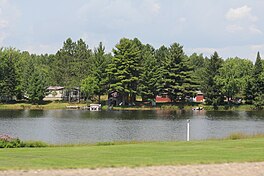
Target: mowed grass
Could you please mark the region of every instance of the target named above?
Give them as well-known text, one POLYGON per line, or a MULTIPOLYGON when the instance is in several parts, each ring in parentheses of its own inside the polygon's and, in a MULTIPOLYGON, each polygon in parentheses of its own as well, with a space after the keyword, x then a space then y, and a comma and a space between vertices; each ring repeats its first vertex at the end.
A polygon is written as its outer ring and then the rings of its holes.
POLYGON ((103 146, 82 146, 60 147, 36 148, 4 149, 0 149, 0 170, 13 169, 52 169, 75 168, 87 168, 110 167, 121 167, 125 166, 130 167, 144 166, 167 165, 196 164, 215 163, 238 162, 253 162, 264 161, 264 138, 250 138, 252 139, 230 140, 215 140, 205 141, 183 142, 161 142, 130 144, 122 144, 103 146))
POLYGON ((57 109, 66 109, 67 106, 80 106, 78 107, 86 106, 86 104, 73 104, 62 102, 46 102, 46 104, 35 105, 28 103, 23 103, 7 104, 0 104, 0 109, 16 109, 14 110, 29 109, 35 110, 44 109, 50 109, 48 110, 57 109))

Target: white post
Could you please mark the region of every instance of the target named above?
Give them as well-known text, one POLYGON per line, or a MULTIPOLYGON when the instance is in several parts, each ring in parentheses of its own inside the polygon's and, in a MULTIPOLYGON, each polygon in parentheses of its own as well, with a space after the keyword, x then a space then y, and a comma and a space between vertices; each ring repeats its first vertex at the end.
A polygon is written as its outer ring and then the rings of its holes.
POLYGON ((187 123, 187 141, 190 141, 190 120, 188 118, 187 123))

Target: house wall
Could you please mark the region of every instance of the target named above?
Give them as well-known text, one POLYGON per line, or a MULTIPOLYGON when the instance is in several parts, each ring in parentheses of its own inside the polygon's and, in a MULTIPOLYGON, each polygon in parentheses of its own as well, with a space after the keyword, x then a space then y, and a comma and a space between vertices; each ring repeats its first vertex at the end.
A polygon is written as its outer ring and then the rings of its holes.
POLYGON ((156 101, 157 103, 161 103, 172 102, 170 98, 166 95, 167 96, 162 95, 164 96, 156 96, 156 101))
POLYGON ((202 95, 198 95, 195 97, 195 101, 198 102, 203 102, 204 100, 204 96, 202 95))
POLYGON ((49 91, 49 92, 45 97, 43 100, 46 101, 51 101, 60 100, 58 101, 63 100, 63 90, 51 90, 53 91, 49 91))

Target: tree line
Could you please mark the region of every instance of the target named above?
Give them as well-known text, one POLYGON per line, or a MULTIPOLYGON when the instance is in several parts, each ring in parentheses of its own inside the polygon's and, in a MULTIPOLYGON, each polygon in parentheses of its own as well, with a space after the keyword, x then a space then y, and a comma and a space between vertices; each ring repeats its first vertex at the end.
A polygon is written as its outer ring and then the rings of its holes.
POLYGON ((132 39, 122 38, 116 45, 111 53, 106 53, 104 45, 101 42, 95 49, 90 49, 86 43, 81 39, 75 42, 69 37, 63 44, 62 48, 57 51, 56 54, 44 54, 40 55, 32 54, 26 51, 22 52, 14 48, 4 48, 0 49, 0 99, 3 103, 15 99, 23 99, 27 98, 30 102, 35 103, 41 102, 46 95, 48 86, 63 86, 69 90, 75 87, 79 87, 86 100, 98 95, 100 102, 100 96, 113 91, 119 92, 123 104, 133 104, 136 100, 136 96, 141 96, 144 102, 151 99, 153 100, 158 94, 166 93, 173 102, 184 102, 188 101, 188 97, 193 97, 198 89, 203 92, 206 98, 206 103, 216 107, 226 102, 231 103, 235 100, 242 100, 248 104, 253 104, 260 109, 264 104, 264 63, 261 59, 260 53, 257 53, 257 58, 255 63, 247 59, 235 58, 230 58, 223 60, 216 51, 209 57, 205 57, 201 54, 194 53, 190 56, 186 55, 183 50, 183 46, 178 43, 173 43, 169 47, 163 46, 157 49, 149 44, 144 44, 137 38, 132 39))

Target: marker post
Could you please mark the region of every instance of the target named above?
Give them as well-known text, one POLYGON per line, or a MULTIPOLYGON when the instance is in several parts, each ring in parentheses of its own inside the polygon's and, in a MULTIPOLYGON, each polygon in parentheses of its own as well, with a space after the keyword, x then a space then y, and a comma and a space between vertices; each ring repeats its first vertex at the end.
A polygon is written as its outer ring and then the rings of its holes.
POLYGON ((190 141, 190 119, 188 119, 187 122, 187 141, 190 141))

